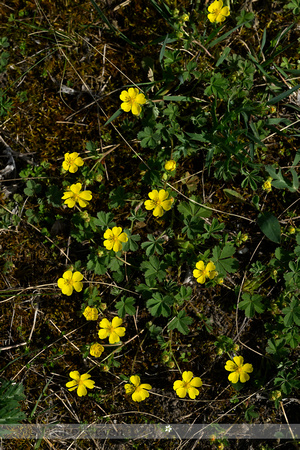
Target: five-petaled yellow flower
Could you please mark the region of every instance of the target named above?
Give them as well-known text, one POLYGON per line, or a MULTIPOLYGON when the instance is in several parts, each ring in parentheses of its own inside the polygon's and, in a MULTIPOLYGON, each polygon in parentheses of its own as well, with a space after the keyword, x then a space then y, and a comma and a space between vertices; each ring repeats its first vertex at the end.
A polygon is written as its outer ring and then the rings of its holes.
POLYGON ((271 193, 272 187, 272 183, 271 185, 272 178, 269 177, 263 184, 262 187, 262 189, 269 193, 270 191, 271 193))
POLYGON ((177 395, 181 398, 185 398, 187 394, 188 392, 188 394, 191 399, 195 399, 195 397, 199 395, 199 392, 197 388, 202 386, 202 381, 200 377, 194 377, 193 379, 193 373, 190 371, 185 371, 182 375, 182 380, 178 380, 174 382, 173 387, 173 388, 176 392, 177 395))
POLYGON ((87 306, 84 311, 83 314, 88 322, 89 320, 94 321, 98 319, 98 312, 97 308, 93 307, 87 306))
POLYGON ((101 329, 99 330, 98 335, 100 339, 105 339, 109 336, 109 343, 112 344, 118 343, 120 341, 120 337, 124 337, 126 331, 125 327, 119 327, 122 323, 122 319, 118 317, 114 317, 111 322, 107 319, 106 318, 102 319, 99 325, 101 329))
POLYGON ((151 191, 148 195, 150 199, 151 200, 146 200, 144 203, 146 210, 150 210, 154 209, 153 214, 155 217, 159 217, 163 216, 164 212, 170 210, 173 202, 174 201, 173 197, 169 198, 169 193, 163 189, 162 188, 159 192, 156 190, 151 191))
POLYGON ((74 207, 76 203, 77 202, 78 202, 80 207, 86 207, 88 204, 88 200, 89 202, 92 198, 92 194, 90 190, 81 191, 82 185, 81 183, 75 183, 77 184, 72 184, 64 194, 62 198, 62 200, 66 200, 63 202, 70 208, 74 207))
POLYGON ((121 250, 122 250, 122 243, 124 243, 128 241, 128 237, 126 233, 122 232, 122 228, 120 227, 114 227, 111 229, 107 229, 104 234, 105 241, 104 242, 104 246, 109 250, 113 249, 113 251, 117 252, 121 250))
POLYGON ((133 384, 125 384, 126 395, 127 394, 132 394, 132 400, 136 402, 140 402, 144 400, 148 397, 149 397, 149 392, 147 391, 153 387, 149 384, 141 384, 140 382, 140 378, 138 375, 134 375, 130 377, 130 382, 133 384))
POLYGON ((129 88, 128 91, 122 91, 120 95, 120 99, 122 100, 121 109, 125 111, 126 112, 133 111, 131 112, 135 115, 139 115, 140 114, 142 109, 140 105, 142 105, 146 103, 146 99, 143 93, 140 93, 138 89, 136 88, 129 88))
POLYGON ((200 260, 196 264, 196 269, 193 270, 193 275, 197 280, 198 283, 204 284, 206 280, 206 278, 213 279, 217 274, 214 263, 210 262, 208 263, 206 267, 204 262, 200 260))
POLYGON ((61 292, 69 297, 72 293, 74 288, 77 292, 80 292, 83 288, 83 283, 80 281, 83 279, 83 275, 78 271, 77 271, 73 273, 69 270, 65 272, 64 271, 63 277, 58 279, 57 283, 58 287, 63 291, 61 292))
POLYGON ((208 11, 209 11, 208 18, 211 23, 217 22, 218 23, 223 22, 226 18, 226 17, 230 15, 230 11, 228 7, 227 6, 223 7, 223 1, 221 0, 215 0, 210 6, 209 4, 208 11))
POLYGON ((84 163, 82 159, 77 152, 72 152, 74 153, 67 153, 64 155, 65 159, 63 162, 62 166, 64 170, 68 171, 71 173, 75 173, 78 169, 78 167, 83 165, 84 163))
POLYGON ((90 348, 90 352, 91 356, 98 357, 96 358, 100 357, 104 350, 104 348, 101 344, 97 343, 93 343, 90 348))
POLYGON ((241 356, 234 356, 233 361, 229 359, 226 363, 225 368, 226 370, 232 372, 228 377, 229 381, 230 381, 234 384, 238 382, 240 378, 241 383, 244 383, 250 379, 249 373, 253 372, 253 367, 250 363, 244 364, 244 358, 241 356))
POLYGON ((71 371, 69 375, 73 380, 66 383, 66 386, 70 392, 76 389, 77 389, 77 395, 81 397, 81 396, 85 396, 87 393, 87 389, 85 388, 92 389, 94 388, 95 381, 89 379, 91 375, 87 373, 80 375, 78 371, 71 371))
POLYGON ((174 171, 176 168, 176 161, 174 160, 170 160, 166 162, 164 168, 166 169, 164 170, 170 171, 174 171))

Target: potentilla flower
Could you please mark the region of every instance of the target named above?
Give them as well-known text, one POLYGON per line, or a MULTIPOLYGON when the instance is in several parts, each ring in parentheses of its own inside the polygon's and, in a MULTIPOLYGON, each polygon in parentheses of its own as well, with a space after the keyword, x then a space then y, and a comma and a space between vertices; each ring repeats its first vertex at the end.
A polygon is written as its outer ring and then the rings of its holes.
POLYGON ((78 183, 71 185, 68 189, 64 194, 62 198, 62 200, 66 200, 63 202, 70 208, 71 208, 75 206, 76 202, 78 202, 80 207, 86 207, 88 204, 88 200, 89 202, 92 198, 92 194, 90 190, 81 191, 82 185, 81 183, 78 183))
POLYGON ((196 278, 198 283, 204 284, 206 280, 206 278, 213 279, 217 274, 214 263, 210 262, 208 263, 206 267, 204 262, 200 260, 196 264, 196 269, 193 270, 193 276, 196 278))
POLYGON ((249 373, 253 372, 253 367, 250 363, 244 364, 244 358, 241 356, 234 356, 233 361, 229 359, 226 363, 225 368, 226 370, 232 372, 228 377, 229 381, 230 381, 234 384, 238 382, 240 378, 241 383, 244 383, 250 379, 249 373))
POLYGON ((140 402, 144 400, 149 397, 149 392, 147 391, 153 387, 149 384, 141 384, 140 382, 140 378, 138 375, 134 375, 130 377, 130 382, 133 384, 125 384, 126 395, 127 394, 132 394, 132 400, 136 402, 140 402))
POLYGON ((173 197, 168 199, 169 195, 169 193, 162 189, 159 192, 156 190, 151 191, 148 195, 150 199, 151 200, 146 200, 144 203, 146 210, 150 210, 154 209, 153 214, 155 217, 159 217, 163 216, 164 212, 170 210, 173 202, 174 201, 173 197))
POLYGON ((68 296, 69 296, 73 293, 73 289, 74 289, 78 292, 80 292, 83 288, 83 283, 80 281, 83 279, 83 275, 79 272, 77 271, 73 273, 69 270, 65 272, 64 271, 63 277, 58 279, 57 283, 58 287, 62 290, 62 293, 68 296))
POLYGON ((176 168, 176 161, 172 160, 170 160, 166 162, 164 168, 166 169, 164 170, 170 171, 174 171, 176 168))
POLYGON ((118 317, 114 317, 111 323, 108 319, 102 319, 99 325, 101 329, 99 330, 98 335, 100 339, 105 339, 109 336, 109 343, 112 344, 118 343, 120 341, 120 337, 124 337, 126 331, 125 327, 119 327, 122 323, 122 319, 118 317))
POLYGON ((197 377, 193 378, 193 373, 190 371, 185 371, 182 375, 182 380, 178 380, 174 382, 173 387, 173 388, 176 392, 177 395, 181 398, 185 398, 187 394, 188 392, 188 394, 191 399, 195 399, 195 397, 199 395, 199 391, 195 388, 203 386, 202 385, 202 381, 200 377, 197 377))
POLYGON ((104 246, 109 250, 113 249, 113 251, 117 252, 121 250, 122 250, 122 243, 124 243, 128 241, 128 237, 126 233, 122 232, 122 228, 120 227, 114 227, 111 229, 107 229, 104 234, 105 241, 104 242, 104 246))
POLYGON ((143 93, 140 93, 138 89, 136 88, 129 88, 128 91, 122 91, 120 95, 120 99, 122 100, 121 109, 125 111, 126 112, 133 111, 131 112, 135 115, 139 115, 140 114, 142 109, 140 105, 142 105, 146 103, 146 99, 143 93))
POLYGON ((86 320, 96 321, 98 318, 98 312, 97 308, 93 307, 87 306, 84 311, 83 314, 85 316, 86 320))
POLYGON ((208 14, 208 18, 211 23, 217 22, 218 23, 223 22, 226 18, 226 17, 230 15, 230 11, 228 7, 227 6, 223 7, 223 1, 221 0, 215 0, 210 6, 209 4, 208 10, 210 14, 208 14))
POLYGON ((269 179, 265 181, 262 186, 262 189, 269 193, 270 191, 271 193, 272 187, 271 180, 269 179))
POLYGON ((65 384, 69 391, 71 391, 77 389, 77 395, 81 397, 81 396, 85 396, 87 393, 87 389, 85 388, 92 389, 94 388, 95 381, 88 379, 92 376, 86 373, 82 375, 80 375, 78 371, 71 371, 69 375, 73 380, 65 384))
POLYGON ((99 357, 100 357, 104 350, 104 348, 101 344, 97 343, 93 344, 92 344, 90 348, 90 355, 98 358, 99 357))
POLYGON ((64 155, 65 159, 63 162, 62 166, 64 170, 68 171, 71 173, 75 173, 78 169, 78 167, 83 165, 85 163, 84 162, 77 152, 72 152, 74 153, 67 153, 64 155))

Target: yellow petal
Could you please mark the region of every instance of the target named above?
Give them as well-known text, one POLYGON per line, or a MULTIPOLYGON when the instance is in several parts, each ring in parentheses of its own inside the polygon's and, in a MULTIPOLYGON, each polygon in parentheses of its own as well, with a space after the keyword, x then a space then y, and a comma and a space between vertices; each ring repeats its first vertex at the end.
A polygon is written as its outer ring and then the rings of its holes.
POLYGON ((114 328, 119 327, 122 323, 122 319, 118 317, 114 317, 112 320, 112 325, 114 328))
POLYGON ((184 371, 182 375, 182 378, 185 383, 189 383, 193 377, 193 373, 190 371, 184 371))
POLYGON ((231 381, 234 384, 238 382, 239 378, 239 373, 237 372, 231 372, 233 373, 229 374, 228 378, 230 382, 231 381))
POLYGON ((193 399, 197 398, 195 397, 199 395, 199 391, 195 388, 194 387, 190 387, 188 390, 189 397, 192 399, 193 399))
POLYGON ((140 384, 140 377, 137 375, 132 375, 130 378, 130 382, 136 387, 138 387, 140 384))

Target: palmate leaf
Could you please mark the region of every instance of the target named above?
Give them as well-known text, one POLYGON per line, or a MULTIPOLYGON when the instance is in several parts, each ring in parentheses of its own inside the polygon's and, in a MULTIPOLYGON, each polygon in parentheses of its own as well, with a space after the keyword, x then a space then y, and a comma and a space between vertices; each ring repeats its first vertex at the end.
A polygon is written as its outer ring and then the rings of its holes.
POLYGON ((159 260, 156 256, 152 255, 151 257, 150 255, 149 261, 143 261, 141 264, 141 269, 145 271, 145 278, 154 279, 152 278, 157 278, 158 281, 163 281, 166 277, 166 272, 165 270, 167 266, 165 263, 159 261, 159 260))
POLYGON ((24 390, 24 386, 21 384, 14 383, 10 381, 5 381, 1 380, 0 397, 0 424, 13 424, 18 423, 25 419, 26 415, 21 411, 21 407, 19 403, 25 399, 24 390))
POLYGON ((146 305, 152 315, 155 317, 162 315, 164 317, 168 317, 171 313, 171 309, 170 307, 173 303, 173 298, 167 295, 168 296, 163 296, 159 293, 155 293, 151 299, 146 302, 146 305))
POLYGON ((213 257, 212 259, 216 267, 217 272, 222 276, 226 276, 227 273, 233 273, 237 271, 238 267, 238 261, 232 257, 235 252, 235 248, 234 245, 230 243, 226 243, 223 249, 217 245, 213 249, 213 257))
POLYGON ((123 296, 121 299, 121 301, 117 302, 115 306, 118 312, 118 316, 122 318, 126 317, 125 316, 125 314, 127 314, 131 316, 135 315, 136 311, 136 309, 134 306, 135 300, 133 297, 129 297, 127 298, 123 296))
POLYGON ((189 330, 188 326, 192 324, 193 320, 191 317, 187 316, 185 311, 183 310, 179 312, 179 313, 170 323, 168 326, 168 329, 171 330, 177 329, 182 334, 186 335, 188 334, 190 330, 189 330))
POLYGON ((255 312, 262 313, 265 309, 264 305, 261 302, 262 298, 261 296, 257 294, 251 295, 245 292, 242 296, 243 300, 240 302, 238 306, 240 310, 245 310, 245 315, 250 318, 254 316, 255 312))
POLYGON ((282 309, 282 313, 286 314, 285 315, 284 320, 284 324, 286 327, 291 326, 295 323, 296 325, 300 326, 300 310, 299 301, 295 298, 294 297, 291 303, 288 307, 282 309))

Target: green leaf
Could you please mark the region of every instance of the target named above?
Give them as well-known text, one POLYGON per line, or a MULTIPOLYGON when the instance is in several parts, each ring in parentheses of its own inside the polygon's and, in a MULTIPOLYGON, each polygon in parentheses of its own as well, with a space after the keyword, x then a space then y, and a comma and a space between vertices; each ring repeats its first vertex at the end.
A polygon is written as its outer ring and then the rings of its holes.
POLYGON ((122 114, 124 112, 121 108, 119 109, 105 122, 104 126, 108 125, 110 123, 122 114))
POLYGON ((159 293, 155 293, 151 299, 146 302, 146 305, 150 312, 154 317, 160 316, 167 317, 171 314, 171 310, 170 305, 174 304, 173 303, 173 298, 169 296, 163 296, 159 293))
POLYGON ((113 228, 111 227, 115 226, 115 222, 112 220, 114 217, 112 213, 106 213, 103 211, 97 213, 97 218, 95 221, 95 225, 99 226, 100 227, 105 228, 105 230, 108 228, 113 228))
POLYGON ((187 316, 185 311, 183 310, 178 313, 178 315, 168 324, 168 329, 171 330, 177 329, 178 331, 184 335, 188 334, 190 330, 189 330, 188 326, 192 324, 193 320, 191 317, 187 316))
POLYGON ((160 133, 149 127, 145 127, 144 130, 143 130, 139 132, 137 137, 141 140, 141 146, 144 148, 148 147, 151 148, 155 148, 160 142, 160 133))
POLYGON ((5 424, 3 425, 20 423, 22 420, 26 419, 25 413, 21 411, 21 407, 20 403, 25 399, 24 390, 24 386, 20 383, 15 383, 11 381, 7 381, 2 379, 1 381, 0 396, 0 424, 5 424))
POLYGON ((178 292, 175 296, 176 302, 180 307, 184 302, 188 302, 190 299, 192 292, 192 288, 190 287, 181 286, 180 289, 179 294, 178 292))
POLYGON ((125 203, 129 196, 129 194, 125 192, 123 186, 118 186, 117 188, 112 190, 109 195, 110 200, 112 200, 109 203, 109 207, 110 209, 114 208, 123 207, 125 206, 125 203))
POLYGON ((126 317, 125 316, 125 314, 127 314, 131 316, 135 315, 136 311, 136 308, 134 307, 135 299, 132 297, 128 297, 127 299, 124 295, 121 299, 121 301, 117 302, 115 306, 118 312, 118 316, 122 318, 126 317))
POLYGON ((291 326, 295 323, 296 325, 300 326, 300 308, 298 300, 294 297, 291 303, 288 307, 282 309, 282 313, 285 314, 284 320, 284 324, 286 327, 291 326))
POLYGON ((162 255, 164 251, 162 245, 165 242, 163 238, 158 237, 157 239, 151 234, 147 234, 148 241, 142 243, 141 246, 142 248, 146 249, 146 255, 148 256, 152 255, 156 252, 157 254, 162 255))
POLYGON ((223 190, 223 191, 228 198, 234 201, 242 202, 244 203, 246 201, 242 195, 236 191, 232 189, 226 189, 228 188, 224 189, 223 190))
POLYGON ((263 304, 261 302, 262 298, 261 296, 257 294, 251 295, 249 293, 245 293, 242 295, 243 301, 239 302, 238 306, 240 310, 245 310, 245 315, 250 318, 254 316, 255 312, 261 313, 264 312, 265 308, 263 304))
POLYGON ((297 84, 297 85, 290 89, 286 91, 275 97, 267 102, 267 105, 273 105, 277 103, 285 98, 289 96, 294 92, 300 89, 300 84, 297 84))
POLYGON ((217 272, 222 276, 226 276, 228 272, 229 273, 233 273, 237 271, 238 267, 238 261, 232 257, 235 252, 235 248, 233 244, 227 242, 222 250, 218 245, 213 248, 213 256, 212 260, 216 267, 217 272))
POLYGON ((167 266, 164 262, 160 262, 158 258, 154 255, 150 256, 149 261, 143 261, 141 264, 141 269, 145 271, 145 278, 154 279, 152 278, 157 278, 158 281, 163 281, 166 277, 166 271, 167 266))
POLYGON ((129 250, 133 252, 138 250, 139 249, 139 245, 136 243, 140 241, 140 235, 132 235, 130 230, 126 228, 126 229, 122 230, 127 234, 128 240, 128 241, 122 245, 122 250, 125 252, 129 251, 129 250))
POLYGON ((280 225, 278 220, 272 213, 268 212, 263 212, 258 215, 257 221, 258 225, 267 238, 271 240, 271 241, 279 244, 281 239, 281 234, 280 225))
POLYGON ((257 413, 254 409, 254 405, 251 405, 245 412, 245 417, 246 421, 251 422, 253 418, 254 419, 258 417, 259 417, 259 413, 257 413))

